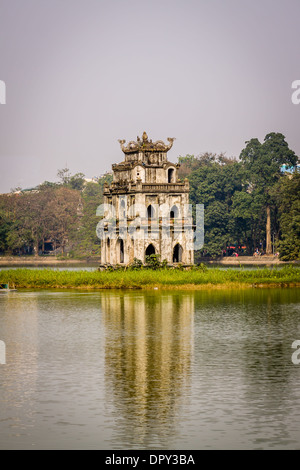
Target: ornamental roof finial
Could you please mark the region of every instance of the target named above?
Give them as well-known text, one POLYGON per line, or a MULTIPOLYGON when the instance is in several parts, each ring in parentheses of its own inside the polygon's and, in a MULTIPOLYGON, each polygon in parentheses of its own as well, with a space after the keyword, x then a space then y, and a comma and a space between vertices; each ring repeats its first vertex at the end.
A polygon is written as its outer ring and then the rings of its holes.
POLYGON ((141 140, 138 136, 136 141, 130 141, 125 147, 125 140, 121 139, 119 141, 122 151, 126 154, 132 153, 136 153, 140 151, 155 152, 167 152, 172 148, 175 138, 167 138, 169 144, 165 144, 163 141, 159 140, 153 143, 151 139, 150 141, 146 132, 144 131, 141 140))

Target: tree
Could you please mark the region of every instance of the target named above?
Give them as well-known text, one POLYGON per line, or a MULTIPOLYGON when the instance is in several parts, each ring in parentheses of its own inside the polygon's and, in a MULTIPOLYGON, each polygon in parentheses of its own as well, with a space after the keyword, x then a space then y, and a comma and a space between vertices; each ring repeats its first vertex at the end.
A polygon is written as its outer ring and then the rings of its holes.
POLYGON ((296 172, 291 176, 285 175, 278 183, 275 189, 275 195, 279 208, 279 216, 281 240, 279 242, 278 247, 280 254, 280 259, 287 261, 300 259, 300 201, 299 197, 300 191, 300 172, 296 172))
POLYGON ((0 195, 0 241, 1 251, 7 252, 10 248, 10 241, 9 243, 10 236, 16 217, 16 213, 17 201, 19 198, 19 194, 12 193, 8 194, 0 195))
POLYGON ((70 189, 75 189, 81 191, 82 191, 85 185, 85 175, 82 173, 76 173, 76 174, 70 177, 68 183, 68 187, 72 188, 70 189))
POLYGON ((71 189, 67 187, 60 187, 48 194, 49 197, 45 205, 43 220, 45 221, 48 236, 54 240, 55 244, 61 248, 64 253, 65 248, 68 243, 76 234, 78 230, 79 216, 78 210, 81 198, 80 193, 76 190, 71 189))
POLYGON ((5 215, 5 213, 0 210, 0 252, 4 252, 7 250, 8 246, 7 238, 9 234, 10 230, 12 224, 5 215))
POLYGON ((44 181, 43 183, 39 185, 37 189, 39 190, 43 190, 51 188, 53 189, 58 187, 59 185, 59 183, 55 183, 47 181, 44 181))
POLYGON ((31 253, 38 254, 45 251, 45 241, 51 242, 55 250, 60 248, 63 252, 67 249, 80 256, 100 253, 100 241, 96 234, 96 229, 99 219, 96 215, 97 208, 103 201, 103 184, 112 182, 112 175, 108 173, 98 179, 98 183, 86 183, 82 172, 72 176, 67 168, 60 171, 62 183, 45 182, 30 191, 23 191, 6 195, 0 195, 0 250, 15 253, 31 253))
POLYGON ((81 172, 71 175, 70 170, 67 168, 63 168, 65 169, 58 170, 57 175, 58 176, 60 180, 60 184, 70 188, 73 189, 77 190, 82 191, 85 185, 85 175, 81 172))
POLYGON ((13 250, 19 250, 25 246, 32 246, 35 255, 38 255, 40 241, 43 235, 44 231, 43 214, 42 214, 44 207, 44 202, 39 198, 37 193, 21 193, 16 202, 14 222, 12 226, 12 230, 8 239, 10 248, 13 250))
MULTIPOLYGON (((204 233, 205 243, 201 253, 214 257, 221 255, 223 251, 232 240, 235 235, 231 232, 233 227, 231 214, 232 208, 232 199, 235 192, 243 190, 243 173, 242 164, 232 159, 227 159, 223 154, 219 155, 207 153, 193 159, 189 154, 187 157, 187 164, 192 163, 193 167, 197 167, 187 176, 190 182, 190 201, 195 208, 196 204, 204 204, 204 233)), ((185 165, 184 157, 181 157, 181 164, 185 165)))
POLYGON ((98 178, 98 183, 101 189, 101 193, 103 193, 104 185, 106 184, 110 185, 111 184, 113 180, 113 176, 111 172, 108 172, 98 178))
POLYGON ((80 222, 79 228, 76 234, 76 243, 74 243, 74 254, 77 256, 86 256, 91 254, 98 255, 100 254, 100 241, 96 234, 96 229, 99 219, 96 215, 97 207, 103 202, 103 193, 100 184, 91 183, 87 183, 81 195, 82 207, 82 216, 80 222))
POLYGON ((57 175, 60 180, 60 183, 64 185, 68 184, 70 180, 71 176, 71 174, 69 168, 64 168, 60 170, 58 170, 57 175))
POLYGON ((232 198, 231 223, 230 228, 234 239, 239 241, 238 244, 246 245, 247 251, 248 254, 252 254, 259 245, 259 243, 263 236, 263 225, 265 221, 262 196, 252 191, 248 191, 246 183, 242 191, 235 191, 232 198))
POLYGON ((252 185, 252 190, 258 193, 263 197, 266 214, 266 254, 272 254, 271 233, 271 228, 272 188, 282 175, 281 168, 284 164, 288 167, 292 167, 296 165, 298 159, 294 152, 290 150, 283 134, 273 132, 266 135, 262 145, 257 138, 252 139, 246 142, 246 146, 240 154, 240 158, 248 172, 249 183, 252 185))
POLYGON ((57 186, 41 185, 39 189, 28 192, 23 192, 17 195, 13 194, 5 197, 1 197, 0 202, 1 215, 0 224, 0 235, 5 231, 5 245, 4 247, 12 252, 25 253, 33 253, 37 256, 40 251, 44 251, 44 244, 46 239, 51 239, 55 245, 64 248, 71 237, 71 233, 77 229, 79 219, 77 210, 80 198, 80 192, 63 186, 57 186), (3 223, 7 221, 8 225, 3 223))

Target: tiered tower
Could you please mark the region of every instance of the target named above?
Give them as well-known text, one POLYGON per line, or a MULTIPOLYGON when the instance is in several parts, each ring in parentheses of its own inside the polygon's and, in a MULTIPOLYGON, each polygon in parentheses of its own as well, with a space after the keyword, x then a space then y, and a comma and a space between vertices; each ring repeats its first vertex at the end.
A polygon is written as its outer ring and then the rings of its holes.
POLYGON ((178 169, 180 165, 171 163, 167 159, 167 153, 173 146, 174 138, 168 138, 168 145, 161 141, 152 142, 144 131, 142 138, 137 137, 137 141, 132 141, 125 145, 125 140, 119 140, 121 148, 125 155, 125 161, 113 165, 113 181, 111 185, 104 185, 104 203, 109 205, 112 209, 110 214, 106 213, 106 220, 115 219, 115 235, 111 236, 108 221, 106 226, 107 234, 102 238, 101 251, 101 264, 129 264, 136 258, 145 263, 147 255, 158 254, 161 260, 166 260, 170 263, 194 264, 193 237, 193 227, 191 219, 187 211, 189 200, 189 181, 180 182, 178 178, 178 169))

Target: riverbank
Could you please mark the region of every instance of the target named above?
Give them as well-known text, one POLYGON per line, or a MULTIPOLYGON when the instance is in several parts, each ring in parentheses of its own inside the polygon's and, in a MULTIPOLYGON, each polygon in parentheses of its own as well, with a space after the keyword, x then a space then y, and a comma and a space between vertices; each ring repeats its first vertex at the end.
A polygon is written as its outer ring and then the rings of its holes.
POLYGON ((93 265, 98 266, 100 263, 100 258, 96 258, 74 259, 63 259, 55 257, 40 256, 36 257, 32 256, 10 256, 12 257, 4 256, 0 256, 0 267, 19 266, 39 267, 64 266, 80 266, 93 265))
POLYGON ((212 260, 204 260, 204 263, 228 266, 268 266, 279 265, 283 266, 289 264, 299 264, 299 261, 294 261, 290 262, 282 261, 276 256, 268 256, 264 255, 262 256, 252 256, 230 257, 224 257, 217 260, 216 261, 212 260))
POLYGON ((231 270, 225 270, 214 268, 193 269, 188 271, 176 269, 172 270, 166 269, 159 270, 117 271, 57 271, 49 269, 14 269, 0 271, 0 283, 9 283, 17 288, 35 288, 102 289, 189 289, 216 288, 245 287, 300 287, 300 267, 287 266, 279 269, 273 268, 266 268, 231 270))
MULTIPOLYGON (((99 266, 101 262, 100 257, 90 257, 83 259, 65 259, 49 256, 40 256, 36 257, 30 256, 0 256, 0 267, 24 267, 28 266, 31 267, 52 267, 67 266, 71 267, 89 266, 99 266)), ((213 259, 206 259, 200 260, 205 264, 217 266, 276 266, 278 265, 283 266, 289 264, 300 265, 299 261, 286 262, 279 260, 278 256, 268 256, 267 255, 256 257, 252 256, 230 257, 223 257, 219 259, 211 260, 213 259)))

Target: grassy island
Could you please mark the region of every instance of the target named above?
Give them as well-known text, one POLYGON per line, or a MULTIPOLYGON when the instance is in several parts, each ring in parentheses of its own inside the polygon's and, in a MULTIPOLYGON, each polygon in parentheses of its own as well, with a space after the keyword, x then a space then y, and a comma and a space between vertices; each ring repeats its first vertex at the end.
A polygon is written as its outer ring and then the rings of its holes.
POLYGON ((50 269, 13 269, 0 271, 0 283, 9 283, 18 288, 69 288, 92 289, 147 289, 151 288, 166 289, 189 289, 235 287, 293 287, 300 286, 300 266, 290 266, 266 268, 245 269, 230 269, 208 268, 204 266, 188 269, 160 269, 156 270, 146 269, 135 270, 93 271, 62 271, 50 269))

